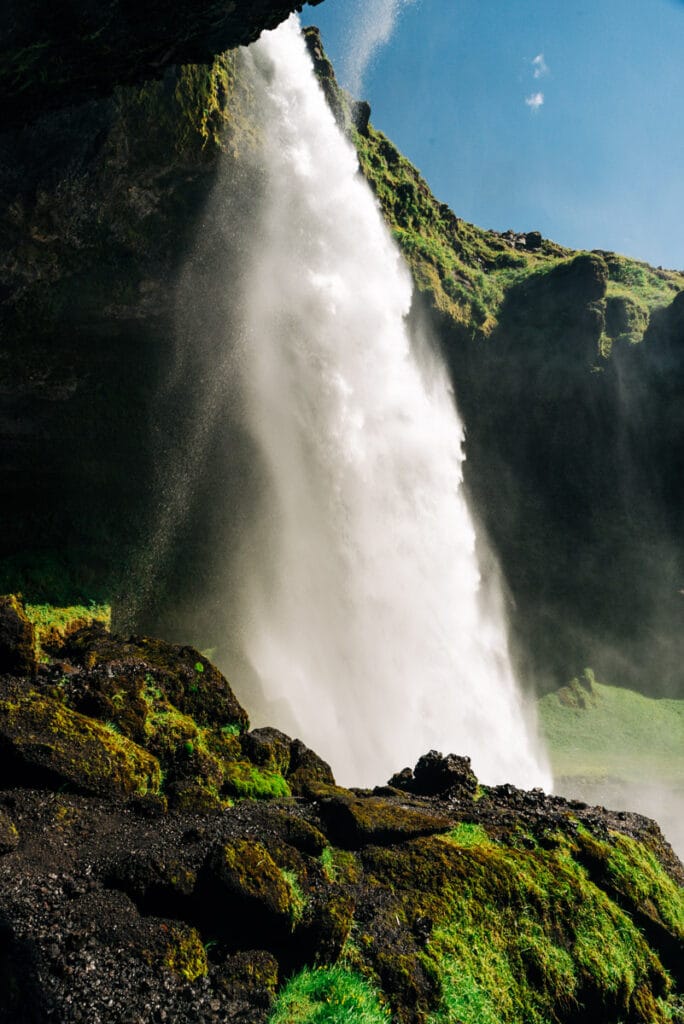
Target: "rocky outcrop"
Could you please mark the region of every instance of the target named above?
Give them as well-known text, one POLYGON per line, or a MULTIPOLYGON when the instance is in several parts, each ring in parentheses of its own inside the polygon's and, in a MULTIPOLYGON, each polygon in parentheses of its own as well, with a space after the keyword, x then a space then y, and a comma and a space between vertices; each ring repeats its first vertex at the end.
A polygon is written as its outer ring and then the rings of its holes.
POLYGON ((223 677, 197 652, 142 638, 123 639, 89 627, 67 640, 52 661, 38 664, 33 675, 3 675, 0 705, 0 969, 0 1022, 30 1024, 50 1020, 115 1024, 172 1020, 180 1024, 320 1020, 324 1008, 364 1014, 363 1020, 423 1024, 446 1017, 473 1024, 492 1018, 515 1024, 532 1021, 662 1024, 676 1020, 684 981, 684 871, 652 821, 509 787, 478 787, 467 758, 431 752, 384 787, 351 791, 336 786, 329 767, 301 743, 269 728, 248 732, 246 716, 223 677), (230 767, 239 763, 253 781, 252 795, 230 790, 230 767), (302 796, 287 795, 296 775, 302 796))
MULTIPOLYGON (((94 0, 86 5, 56 7, 43 0, 8 0, 0 16, 0 122, 4 128, 19 127, 53 110, 110 94, 116 86, 135 84, 162 77, 168 66, 182 64, 211 64, 218 53, 254 41, 263 30, 274 28, 293 11, 302 9, 303 3, 292 0, 248 0, 181 2, 170 5, 148 0, 134 4, 125 0, 94 0)), ((314 5, 322 0, 307 0, 314 5)))

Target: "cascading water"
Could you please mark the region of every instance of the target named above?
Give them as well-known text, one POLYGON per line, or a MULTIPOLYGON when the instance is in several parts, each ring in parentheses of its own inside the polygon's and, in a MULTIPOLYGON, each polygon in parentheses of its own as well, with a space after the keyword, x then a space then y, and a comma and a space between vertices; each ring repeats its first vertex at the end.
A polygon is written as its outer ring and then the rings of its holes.
POLYGON ((444 370, 434 355, 417 353, 405 322, 412 298, 411 279, 386 229, 371 192, 359 173, 355 152, 339 130, 319 88, 295 18, 248 49, 262 133, 260 163, 267 189, 254 230, 253 261, 247 273, 241 387, 250 431, 266 467, 267 486, 239 567, 239 634, 244 656, 259 678, 269 705, 264 723, 288 726, 330 761, 341 783, 375 785, 431 748, 468 754, 483 781, 545 786, 550 780, 536 747, 510 665, 503 621, 483 606, 483 590, 475 552, 475 534, 462 489, 463 432, 444 370))

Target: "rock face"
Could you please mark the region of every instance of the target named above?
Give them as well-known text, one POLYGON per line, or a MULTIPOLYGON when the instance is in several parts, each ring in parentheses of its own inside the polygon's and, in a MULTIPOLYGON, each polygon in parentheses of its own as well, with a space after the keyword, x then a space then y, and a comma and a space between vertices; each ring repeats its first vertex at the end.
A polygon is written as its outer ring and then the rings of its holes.
MULTIPOLYGON (((133 4, 124 0, 95 0, 75 8, 56 7, 43 0, 8 0, 0 16, 0 122, 5 127, 19 127, 51 110, 110 94, 117 85, 135 84, 161 77, 168 66, 186 63, 211 64, 218 52, 254 41, 263 30, 274 28, 291 13, 304 5, 293 0, 251 0, 180 2, 169 5, 150 0, 133 4)), ((308 0, 314 5, 322 0, 308 0)))
POLYGON ((271 728, 248 732, 246 716, 224 679, 196 651, 138 637, 126 640, 91 627, 73 635, 33 676, 3 675, 0 705, 0 966, 0 1022, 34 1024, 46 1020, 122 1024, 170 1020, 183 1024, 224 1021, 305 1023, 329 1012, 365 1013, 364 1020, 427 1023, 439 1020, 524 1022, 600 1020, 604 1023, 664 1024, 676 1020, 684 981, 684 871, 652 821, 507 787, 478 788, 467 759, 432 751, 386 786, 369 791, 339 789, 327 765, 304 745, 271 728), (253 787, 236 798, 230 779, 236 764, 253 787), (301 796, 288 796, 296 778, 301 796))

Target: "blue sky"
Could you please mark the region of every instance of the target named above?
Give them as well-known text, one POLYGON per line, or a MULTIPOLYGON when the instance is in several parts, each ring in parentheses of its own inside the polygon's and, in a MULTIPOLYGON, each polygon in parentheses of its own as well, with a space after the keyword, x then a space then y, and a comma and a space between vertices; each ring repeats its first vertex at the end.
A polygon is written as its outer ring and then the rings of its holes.
POLYGON ((545 236, 572 247, 612 249, 663 266, 684 269, 684 3, 680 0, 325 0, 320 7, 304 9, 303 23, 317 24, 340 77, 371 102, 373 120, 420 169, 435 194, 464 219, 499 230, 540 230, 545 236), (395 13, 392 38, 375 52, 359 86, 356 64, 374 24, 395 13))

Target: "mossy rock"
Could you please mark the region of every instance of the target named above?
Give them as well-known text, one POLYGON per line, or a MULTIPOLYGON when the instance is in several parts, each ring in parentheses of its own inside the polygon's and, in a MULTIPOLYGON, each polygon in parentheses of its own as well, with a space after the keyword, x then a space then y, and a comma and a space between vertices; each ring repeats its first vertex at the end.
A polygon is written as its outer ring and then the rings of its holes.
POLYGON ((0 855, 8 853, 15 849, 19 843, 19 833, 17 827, 5 811, 0 810, 0 855))
POLYGON ((218 844, 208 856, 197 891, 197 912, 202 918, 206 932, 219 938, 236 948, 273 948, 282 945, 291 935, 296 914, 292 887, 263 844, 257 840, 237 839, 218 844))
POLYGON ((111 866, 106 876, 107 886, 124 892, 131 898, 143 914, 187 919, 191 916, 192 898, 197 882, 196 872, 177 857, 162 857, 146 851, 137 851, 121 855, 111 866))
MULTIPOLYGON (((362 854, 367 879, 397 895, 396 915, 414 935, 423 931, 423 967, 437 976, 441 1008, 434 1021, 456 1019, 466 1024, 494 1021, 542 1023, 551 1020, 631 1020, 656 1024, 667 1019, 657 1000, 666 996, 671 984, 659 958, 631 917, 588 877, 561 835, 554 850, 521 850, 502 847, 485 836, 481 842, 467 845, 437 837, 416 840, 394 849, 369 848, 362 854), (649 998, 653 1009, 650 1016, 639 1015, 649 998)), ((369 951, 381 967, 392 947, 383 930, 392 927, 391 914, 376 915, 367 926, 370 939, 369 951)), ((400 972, 406 964, 403 954, 397 958, 396 970, 400 972)), ((401 939, 395 942, 395 952, 401 953, 401 939)))
POLYGON ((39 660, 48 660, 48 656, 59 657, 66 641, 71 635, 95 624, 109 631, 111 623, 111 606, 102 605, 58 607, 46 604, 25 604, 24 609, 27 616, 34 625, 37 656, 39 660))
POLYGON ((209 815, 222 813, 231 806, 231 802, 220 797, 215 791, 204 785, 194 782, 179 782, 169 785, 165 790, 168 798, 170 810, 187 814, 209 815))
POLYGON ((225 958, 216 968, 216 984, 220 991, 236 1001, 247 1001, 261 1008, 269 1008, 275 997, 279 974, 278 960, 270 953, 264 950, 238 952, 225 958))
POLYGON ((125 737, 97 722, 70 710, 55 700, 34 692, 0 700, 0 763, 5 777, 25 786, 43 785, 54 789, 66 783, 78 791, 122 799, 157 794, 161 783, 161 773, 158 760, 125 737))
POLYGON ((209 968, 207 956, 201 937, 195 928, 176 922, 163 922, 159 925, 160 940, 153 952, 149 953, 147 958, 152 965, 157 965, 186 982, 193 982, 207 974, 209 968))
POLYGON ((275 728, 266 727, 253 730, 244 734, 240 739, 242 752, 247 759, 260 766, 284 775, 288 772, 290 766, 292 741, 290 737, 275 728))
POLYGON ((320 786, 335 786, 335 780, 330 765, 300 740, 296 739, 292 741, 290 756, 290 763, 287 778, 292 794, 298 796, 309 796, 314 789, 320 786))
POLYGON ((358 849, 368 844, 387 845, 448 830, 452 824, 448 818, 418 807, 411 807, 393 800, 374 797, 358 798, 340 796, 324 800, 321 805, 321 813, 328 834, 333 842, 347 849, 358 849))
POLYGON ((328 846, 327 839, 321 831, 304 818, 298 817, 286 811, 275 811, 271 817, 272 822, 287 843, 299 851, 312 857, 319 857, 328 846))
POLYGON ((235 726, 240 732, 248 728, 248 715, 237 700, 225 678, 209 661, 193 648, 135 636, 127 639, 109 634, 103 629, 92 627, 77 633, 68 639, 63 652, 64 657, 88 669, 105 664, 121 675, 142 669, 159 691, 161 696, 200 725, 214 727, 235 726))
POLYGON ((35 642, 35 633, 33 625, 27 616, 20 599, 14 595, 0 596, 0 674, 9 674, 21 676, 34 674, 36 667, 35 642))

